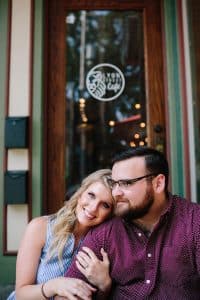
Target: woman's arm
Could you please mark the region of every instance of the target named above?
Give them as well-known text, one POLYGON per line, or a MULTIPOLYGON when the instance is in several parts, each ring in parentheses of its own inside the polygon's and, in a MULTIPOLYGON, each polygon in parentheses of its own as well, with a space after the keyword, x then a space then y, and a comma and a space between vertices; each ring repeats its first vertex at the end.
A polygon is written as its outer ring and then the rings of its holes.
POLYGON ((44 246, 46 238, 47 222, 47 217, 40 217, 35 219, 34 219, 29 223, 27 227, 18 252, 16 270, 16 298, 22 300, 38 300, 45 299, 44 295, 49 298, 57 294, 61 296, 65 296, 69 299, 76 299, 73 295, 77 294, 81 299, 87 300, 91 299, 91 294, 96 290, 83 281, 78 279, 73 280, 70 278, 59 277, 48 281, 42 286, 42 284, 35 284, 38 266, 41 254, 42 249, 44 246))
POLYGON ((45 243, 46 235, 47 221, 47 217, 38 217, 40 218, 33 219, 28 225, 25 232, 20 245, 17 257, 16 272, 16 293, 17 299, 23 300, 24 299, 28 299, 32 300, 43 299, 41 292, 41 285, 34 284, 36 279, 36 274, 37 270, 42 249, 45 243))

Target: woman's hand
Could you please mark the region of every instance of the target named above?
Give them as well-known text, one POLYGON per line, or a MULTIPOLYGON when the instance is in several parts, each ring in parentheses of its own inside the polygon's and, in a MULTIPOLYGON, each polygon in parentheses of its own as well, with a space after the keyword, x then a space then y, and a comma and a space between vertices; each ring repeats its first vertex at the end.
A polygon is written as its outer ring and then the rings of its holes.
POLYGON ((101 248, 101 252, 103 260, 99 260, 92 250, 87 247, 83 247, 81 251, 79 251, 76 257, 77 259, 76 261, 76 265, 80 272, 87 278, 90 283, 98 287, 101 291, 105 292, 109 290, 110 290, 112 283, 111 276, 110 278, 109 271, 109 265, 110 265, 107 253, 105 252, 103 248, 101 248))
MULTIPOLYGON (((59 277, 45 283, 44 287, 46 292, 47 296, 53 294, 58 296, 63 297, 69 300, 75 300, 79 299, 84 300, 91 300, 92 298, 92 293, 96 291, 97 290, 82 280, 74 278, 71 278, 59 277)), ((63 299, 58 297, 57 297, 57 299, 63 299)))

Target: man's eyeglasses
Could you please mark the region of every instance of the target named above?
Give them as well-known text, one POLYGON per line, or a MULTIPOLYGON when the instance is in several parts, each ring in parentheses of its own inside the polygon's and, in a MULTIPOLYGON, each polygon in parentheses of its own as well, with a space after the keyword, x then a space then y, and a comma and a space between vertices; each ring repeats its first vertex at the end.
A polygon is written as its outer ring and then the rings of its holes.
POLYGON ((144 176, 132 179, 123 179, 116 181, 110 178, 107 178, 108 185, 109 185, 111 189, 114 189, 117 185, 121 188, 127 188, 129 187, 138 181, 142 180, 142 179, 151 177, 159 175, 157 174, 152 173, 150 174, 144 175, 144 176))

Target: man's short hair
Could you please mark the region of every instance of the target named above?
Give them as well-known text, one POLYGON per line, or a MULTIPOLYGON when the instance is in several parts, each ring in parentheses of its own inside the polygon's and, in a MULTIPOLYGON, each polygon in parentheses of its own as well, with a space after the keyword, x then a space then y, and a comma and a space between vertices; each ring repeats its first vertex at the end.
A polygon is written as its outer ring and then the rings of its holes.
POLYGON ((134 148, 128 148, 128 149, 117 154, 116 154, 112 160, 112 165, 113 165, 118 162, 135 157, 144 157, 145 159, 146 170, 150 173, 157 174, 163 174, 165 177, 165 191, 167 192, 168 185, 169 169, 167 160, 162 152, 159 151, 155 149, 148 147, 138 147, 134 148))

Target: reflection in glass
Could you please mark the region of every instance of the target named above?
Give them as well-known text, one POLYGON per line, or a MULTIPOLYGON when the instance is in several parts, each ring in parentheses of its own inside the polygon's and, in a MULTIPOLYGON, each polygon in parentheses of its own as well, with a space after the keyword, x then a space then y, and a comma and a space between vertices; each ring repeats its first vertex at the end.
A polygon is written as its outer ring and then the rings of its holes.
POLYGON ((143 146, 148 143, 146 120, 146 105, 144 79, 144 58, 143 35, 143 27, 142 12, 138 11, 110 11, 103 10, 99 11, 73 11, 69 12, 66 18, 67 35, 66 40, 67 47, 66 56, 67 65, 66 68, 67 72, 66 95, 67 106, 66 117, 66 183, 69 194, 80 180, 89 173, 96 169, 109 167, 111 158, 114 153, 129 146, 134 147, 139 145, 143 146), (120 77, 115 69, 110 69, 105 67, 101 67, 96 71, 95 76, 100 77, 102 81, 94 81, 94 77, 90 77, 90 83, 95 83, 94 90, 98 89, 99 101, 94 97, 86 85, 86 79, 88 74, 93 68, 100 64, 111 64, 120 70, 124 76, 125 86, 122 91, 115 99, 106 101, 100 100, 106 97, 111 98, 118 93, 123 80, 120 77), (108 84, 114 88, 108 91, 108 84))

